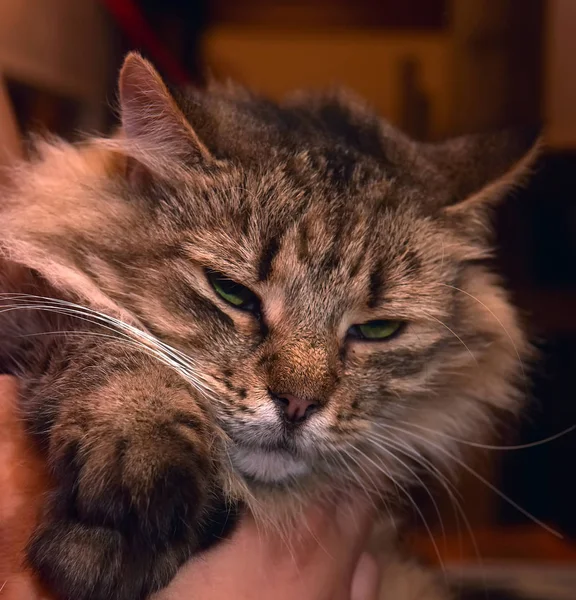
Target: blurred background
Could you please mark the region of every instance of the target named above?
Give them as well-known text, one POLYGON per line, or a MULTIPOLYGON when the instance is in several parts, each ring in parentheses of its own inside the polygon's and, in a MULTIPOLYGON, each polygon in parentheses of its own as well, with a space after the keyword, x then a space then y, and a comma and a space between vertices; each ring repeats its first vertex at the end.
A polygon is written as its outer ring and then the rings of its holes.
MULTIPOLYGON (((166 78, 177 84, 201 84, 207 77, 232 78, 276 99, 298 87, 316 88, 340 83, 363 95, 385 117, 417 138, 433 140, 460 133, 544 122, 548 148, 528 189, 515 193, 496 216, 500 267, 543 355, 531 376, 532 405, 514 439, 508 436, 506 443, 526 444, 549 437, 576 422, 576 94, 576 0, 0 0, 0 149, 6 149, 11 125, 6 116, 12 112, 20 132, 50 130, 72 140, 82 132, 109 131, 116 122, 115 80, 124 52, 136 48, 153 61, 166 78)), ((564 541, 557 540, 470 474, 462 474, 462 505, 484 557, 563 561, 576 566, 576 433, 548 443, 520 451, 490 452, 474 458, 474 467, 530 514, 564 533, 564 541)), ((471 538, 446 499, 442 517, 449 535, 438 543, 441 553, 454 560, 476 557, 471 538)), ((426 535, 417 535, 422 526, 415 521, 415 545, 423 555, 436 559, 426 535)), ((433 512, 427 516, 436 532, 440 526, 433 512)))

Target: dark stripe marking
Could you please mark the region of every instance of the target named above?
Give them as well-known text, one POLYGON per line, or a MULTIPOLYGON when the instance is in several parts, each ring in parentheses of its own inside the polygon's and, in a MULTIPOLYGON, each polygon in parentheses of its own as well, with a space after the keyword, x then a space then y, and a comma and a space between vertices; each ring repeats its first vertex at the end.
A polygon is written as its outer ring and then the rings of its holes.
POLYGON ((265 281, 269 276, 271 272, 274 259, 280 248, 280 240, 274 236, 268 240, 263 249, 261 255, 258 268, 258 281, 265 281))
POLYGON ((383 265, 381 260, 378 260, 369 277, 368 304, 368 308, 374 308, 380 303, 382 291, 384 285, 383 274, 383 265))

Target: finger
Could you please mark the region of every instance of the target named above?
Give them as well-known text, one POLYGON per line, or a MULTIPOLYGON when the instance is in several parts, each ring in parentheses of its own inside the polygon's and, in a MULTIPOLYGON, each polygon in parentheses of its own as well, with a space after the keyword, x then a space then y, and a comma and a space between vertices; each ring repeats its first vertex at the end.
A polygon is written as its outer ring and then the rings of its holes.
POLYGON ((364 552, 361 556, 356 567, 352 581, 350 600, 377 600, 379 591, 379 572, 376 560, 368 553, 364 552))

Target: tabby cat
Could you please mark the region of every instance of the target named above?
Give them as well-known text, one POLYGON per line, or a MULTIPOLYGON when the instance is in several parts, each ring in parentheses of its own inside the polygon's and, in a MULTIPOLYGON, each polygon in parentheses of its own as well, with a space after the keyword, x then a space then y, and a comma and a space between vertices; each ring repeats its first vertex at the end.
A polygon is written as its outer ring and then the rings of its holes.
MULTIPOLYGON (((245 506, 270 523, 288 516, 310 497, 357 489, 389 499, 418 478, 418 469, 452 461, 459 448, 454 438, 477 440, 491 431, 495 412, 517 412, 524 384, 522 363, 531 353, 517 316, 498 279, 486 266, 491 253, 489 219, 491 209, 528 173, 536 154, 535 136, 507 134, 463 137, 437 144, 416 143, 375 115, 359 100, 342 92, 295 95, 278 105, 232 85, 172 94, 149 63, 133 53, 125 61, 119 82, 122 127, 116 135, 71 145, 59 140, 38 141, 34 158, 14 170, 0 201, 0 247, 6 259, 29 269, 29 281, 15 290, 5 280, 0 329, 0 361, 22 378, 21 407, 28 430, 46 456, 56 484, 28 550, 29 561, 42 579, 64 600, 138 600, 167 585, 181 564, 228 534, 245 506)), ((438 591, 432 597, 449 598, 451 594, 438 591)))

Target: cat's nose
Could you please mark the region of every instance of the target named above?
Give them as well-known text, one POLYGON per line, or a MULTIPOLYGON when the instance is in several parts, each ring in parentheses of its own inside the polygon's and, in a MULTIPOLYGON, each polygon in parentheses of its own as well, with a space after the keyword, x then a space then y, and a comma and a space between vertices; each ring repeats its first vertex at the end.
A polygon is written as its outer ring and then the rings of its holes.
POLYGON ((275 393, 270 390, 270 394, 274 403, 281 411, 287 422, 294 423, 300 423, 304 421, 319 408, 319 404, 315 402, 289 394, 281 393, 275 393))

